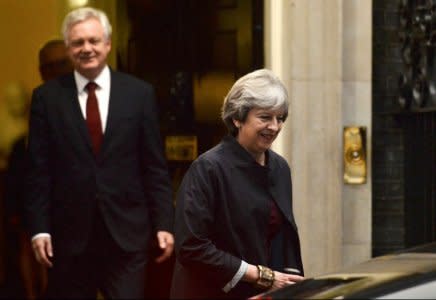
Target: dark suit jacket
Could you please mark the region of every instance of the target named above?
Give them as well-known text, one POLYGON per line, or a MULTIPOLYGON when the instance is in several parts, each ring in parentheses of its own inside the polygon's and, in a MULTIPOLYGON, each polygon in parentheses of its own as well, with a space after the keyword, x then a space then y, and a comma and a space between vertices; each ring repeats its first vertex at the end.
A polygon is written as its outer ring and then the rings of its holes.
POLYGON ((260 166, 246 150, 232 136, 226 136, 220 144, 202 155, 193 163, 183 179, 177 198, 175 229, 176 263, 173 277, 171 295, 175 298, 246 298, 260 292, 254 289, 252 285, 241 281, 227 294, 221 290, 234 276, 241 264, 241 259, 250 264, 259 264, 269 266, 276 270, 283 272, 286 267, 297 268, 303 272, 300 250, 300 244, 292 209, 292 193, 290 171, 285 159, 268 149, 268 166, 260 166), (267 248, 267 233, 270 217, 270 201, 275 201, 284 218, 281 228, 272 241, 270 253, 267 248))
POLYGON ((137 251, 145 248, 152 230, 172 230, 173 214, 171 195, 171 187, 159 132, 154 92, 149 84, 128 75, 111 70, 111 81, 108 118, 101 151, 97 158, 93 155, 90 137, 79 105, 76 86, 73 74, 50 81, 35 89, 32 96, 28 149, 30 165, 26 203, 25 207, 29 229, 32 235, 43 232, 51 233, 53 245, 57 253, 73 254, 82 252, 90 235, 96 210, 100 210, 102 216, 114 240, 126 251, 137 251))

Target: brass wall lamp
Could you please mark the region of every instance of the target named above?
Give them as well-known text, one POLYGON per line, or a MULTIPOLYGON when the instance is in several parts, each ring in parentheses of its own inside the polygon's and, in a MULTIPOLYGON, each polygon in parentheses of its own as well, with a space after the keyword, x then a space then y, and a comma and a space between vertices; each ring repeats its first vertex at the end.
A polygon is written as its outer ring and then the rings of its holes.
POLYGON ((344 175, 344 182, 347 184, 362 184, 366 183, 367 171, 366 148, 366 127, 360 126, 348 126, 344 127, 343 134, 343 147, 344 175))

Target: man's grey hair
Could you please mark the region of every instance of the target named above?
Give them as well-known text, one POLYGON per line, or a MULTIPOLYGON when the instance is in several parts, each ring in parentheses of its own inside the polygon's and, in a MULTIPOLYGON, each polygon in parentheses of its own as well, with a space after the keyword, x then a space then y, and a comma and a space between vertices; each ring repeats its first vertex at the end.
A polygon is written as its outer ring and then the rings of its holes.
POLYGON ((83 7, 74 10, 68 13, 64 19, 62 26, 62 34, 64 38, 65 44, 69 45, 68 44, 68 35, 71 28, 74 24, 93 18, 97 19, 103 27, 104 33, 106 40, 110 40, 112 32, 112 28, 107 16, 104 12, 98 9, 93 8, 89 7, 83 7))
POLYGON ((244 123, 249 112, 253 108, 258 108, 272 110, 278 110, 283 111, 284 120, 287 119, 289 106, 287 90, 278 77, 271 71, 267 69, 260 69, 247 74, 236 81, 225 98, 221 111, 221 117, 229 132, 235 137, 238 133, 238 129, 232 120, 234 119, 244 123))

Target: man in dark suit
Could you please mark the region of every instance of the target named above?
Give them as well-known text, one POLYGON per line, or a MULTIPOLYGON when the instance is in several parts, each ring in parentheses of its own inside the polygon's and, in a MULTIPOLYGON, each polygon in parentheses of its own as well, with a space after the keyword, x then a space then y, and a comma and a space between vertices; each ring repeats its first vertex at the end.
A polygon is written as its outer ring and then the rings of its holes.
POLYGON ((172 236, 173 210, 171 195, 171 186, 160 139, 156 107, 153 89, 149 84, 128 75, 113 71, 107 65, 107 56, 111 49, 111 26, 104 12, 91 8, 79 8, 69 13, 64 20, 63 31, 68 53, 74 67, 74 73, 48 82, 34 90, 32 98, 28 147, 30 166, 28 182, 28 195, 25 208, 35 256, 39 262, 49 267, 48 297, 63 298, 95 298, 98 289, 106 298, 144 298, 144 271, 147 258, 146 250, 151 234, 155 232, 162 254, 157 260, 162 262, 172 254, 174 241, 172 236))

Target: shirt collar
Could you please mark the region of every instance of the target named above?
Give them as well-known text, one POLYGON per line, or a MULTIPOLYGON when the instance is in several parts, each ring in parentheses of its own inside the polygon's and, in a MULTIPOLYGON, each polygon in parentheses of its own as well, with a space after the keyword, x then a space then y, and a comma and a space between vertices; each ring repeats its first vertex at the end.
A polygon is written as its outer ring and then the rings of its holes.
MULTIPOLYGON (((108 66, 106 65, 98 76, 93 80, 100 88, 107 89, 109 88, 110 80, 110 71, 108 66)), ((84 91, 85 87, 90 80, 85 77, 82 75, 76 70, 74 70, 74 76, 76 83, 78 93, 80 93, 84 91)))

